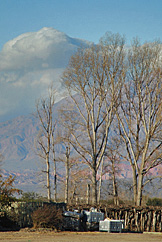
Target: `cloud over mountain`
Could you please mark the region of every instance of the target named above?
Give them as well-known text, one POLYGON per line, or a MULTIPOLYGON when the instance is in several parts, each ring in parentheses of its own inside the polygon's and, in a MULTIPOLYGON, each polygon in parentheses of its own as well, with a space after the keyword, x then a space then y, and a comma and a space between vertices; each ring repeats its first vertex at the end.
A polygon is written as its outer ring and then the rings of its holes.
POLYGON ((70 57, 75 52, 78 47, 87 45, 87 42, 82 40, 71 38, 65 34, 52 28, 44 28, 36 32, 32 32, 23 34, 14 39, 7 42, 3 47, 0 53, 0 104, 1 102, 0 111, 0 121, 33 111, 35 100, 39 98, 41 95, 45 95, 48 85, 52 82, 54 83, 54 87, 60 92, 60 85, 59 78, 64 69, 67 65, 70 57))

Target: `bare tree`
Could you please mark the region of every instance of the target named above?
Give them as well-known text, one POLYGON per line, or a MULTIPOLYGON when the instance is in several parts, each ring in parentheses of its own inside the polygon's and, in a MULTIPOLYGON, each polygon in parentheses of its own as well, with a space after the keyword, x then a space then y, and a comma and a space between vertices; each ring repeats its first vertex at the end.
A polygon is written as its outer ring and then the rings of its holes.
POLYGON ((97 196, 98 200, 98 204, 100 204, 101 192, 102 183, 103 169, 104 161, 104 157, 102 157, 102 160, 100 166, 100 174, 98 184, 99 182, 98 187, 98 198, 97 196))
POLYGON ((110 149, 112 150, 109 150, 109 154, 107 156, 108 158, 110 178, 111 178, 112 182, 113 193, 114 205, 119 205, 119 200, 118 189, 117 178, 119 170, 119 159, 118 155, 114 149, 110 149))
POLYGON ((161 54, 161 47, 158 42, 141 45, 136 39, 128 53, 128 67, 127 78, 121 95, 120 108, 117 112, 117 116, 119 123, 119 133, 125 145, 125 160, 128 160, 132 168, 133 177, 134 203, 137 205, 141 205, 142 197, 142 191, 145 184, 145 180, 146 176, 150 170, 162 163, 162 154, 161 150, 162 144, 162 114, 162 78, 160 54, 161 54))
MULTIPOLYGON (((64 128, 61 124, 62 124, 62 119, 60 119, 59 122, 59 126, 57 132, 56 142, 59 147, 58 155, 57 159, 59 162, 63 162, 65 165, 65 197, 65 203, 69 204, 69 189, 70 173, 71 169, 75 163, 74 162, 73 158, 71 157, 71 153, 72 153, 70 149, 70 135, 69 131, 64 128)), ((61 113, 61 109, 60 107, 60 111, 61 113)))
POLYGON ((46 161, 46 168, 47 182, 48 200, 50 203, 51 199, 51 193, 50 174, 50 154, 52 141, 52 137, 54 129, 53 118, 53 110, 55 102, 55 97, 54 99, 55 93, 51 85, 50 89, 49 87, 48 97, 46 98, 41 98, 38 100, 36 105, 37 115, 38 118, 40 123, 40 128, 38 137, 37 142, 37 149, 39 150, 38 155, 46 161))
MULTIPOLYGON (((108 142, 104 156, 104 161, 101 168, 101 172, 103 172, 99 175, 105 176, 104 175, 108 174, 109 178, 109 185, 111 185, 112 189, 109 188, 108 194, 113 196, 114 201, 114 205, 119 205, 119 196, 118 194, 119 180, 118 178, 120 169, 120 163, 122 158, 120 154, 121 148, 121 143, 119 137, 116 137, 116 132, 112 132, 112 130, 116 127, 113 122, 113 124, 111 128, 111 140, 108 142), (118 180, 118 183, 117 181, 118 180)), ((101 176, 100 177, 101 180, 101 176)))
POLYGON ((70 145, 68 146, 66 146, 66 163, 65 161, 66 167, 66 175, 65 190, 65 203, 68 203, 69 201, 69 177, 70 173, 69 175, 70 171, 70 164, 69 160, 70 152, 70 145))
POLYGON ((82 157, 83 161, 90 167, 92 176, 92 203, 97 204, 97 181, 96 176, 104 153, 106 148, 110 126, 113 120, 118 103, 118 99, 123 79, 125 74, 124 63, 124 39, 117 35, 108 35, 101 40, 101 45, 92 47, 88 49, 81 49, 72 57, 68 67, 65 71, 62 79, 65 86, 71 99, 68 101, 69 105, 68 109, 63 109, 62 116, 69 122, 64 122, 64 126, 70 131, 71 135, 70 143, 78 154, 82 157))
POLYGON ((54 181, 54 202, 57 202, 57 180, 56 165, 56 158, 55 143, 56 143, 55 140, 55 135, 56 123, 57 122, 53 123, 52 127, 53 125, 53 127, 51 135, 52 141, 52 153, 53 159, 52 157, 53 163, 53 171, 54 175, 53 173, 54 181))

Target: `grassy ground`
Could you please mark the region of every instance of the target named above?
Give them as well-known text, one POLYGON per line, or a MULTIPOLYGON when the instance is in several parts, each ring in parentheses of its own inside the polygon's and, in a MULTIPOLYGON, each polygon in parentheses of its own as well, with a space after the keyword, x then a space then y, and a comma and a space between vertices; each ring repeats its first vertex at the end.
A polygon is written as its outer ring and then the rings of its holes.
POLYGON ((62 232, 58 233, 52 232, 32 232, 21 231, 17 232, 0 232, 0 242, 53 242, 118 242, 116 241, 125 242, 146 242, 144 241, 151 242, 149 241, 154 242, 152 241, 158 242, 162 241, 162 233, 143 233, 139 234, 135 233, 124 233, 118 234, 120 233, 92 232, 62 232))

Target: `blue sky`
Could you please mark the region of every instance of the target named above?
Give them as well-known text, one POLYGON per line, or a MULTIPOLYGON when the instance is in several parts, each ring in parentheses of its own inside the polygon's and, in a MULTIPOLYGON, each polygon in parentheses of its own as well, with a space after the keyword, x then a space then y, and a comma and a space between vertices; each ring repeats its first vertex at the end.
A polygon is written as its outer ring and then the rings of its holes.
POLYGON ((72 37, 85 39, 97 43, 107 30, 114 33, 118 32, 125 35, 128 43, 130 43, 131 38, 138 36, 142 42, 147 41, 152 41, 158 38, 162 39, 162 0, 0 0, 0 50, 5 43, 23 33, 28 32, 37 31, 43 27, 52 27, 67 34, 72 37))

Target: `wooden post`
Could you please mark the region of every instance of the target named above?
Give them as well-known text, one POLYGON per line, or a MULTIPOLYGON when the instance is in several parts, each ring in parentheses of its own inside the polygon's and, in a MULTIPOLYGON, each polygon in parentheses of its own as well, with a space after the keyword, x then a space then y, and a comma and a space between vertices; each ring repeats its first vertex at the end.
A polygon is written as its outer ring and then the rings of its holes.
POLYGON ((115 209, 114 211, 113 209, 112 214, 113 219, 115 219, 115 209))
POLYGON ((107 208, 105 206, 105 216, 107 219, 108 214, 107 216, 107 208))
POLYGON ((153 222, 152 231, 155 232, 156 232, 156 211, 153 211, 153 222))
POLYGON ((137 213, 136 208, 134 208, 134 212, 135 224, 136 229, 134 230, 138 231, 138 211, 137 213))
POLYGON ((152 216, 152 211, 148 212, 148 217, 147 228, 147 232, 150 232, 151 228, 151 224, 152 216))
POLYGON ((124 215, 125 217, 125 228, 127 228, 128 222, 127 224, 128 220, 128 211, 126 210, 124 215))
POLYGON ((119 215, 119 220, 123 219, 122 218, 122 210, 120 210, 119 215))
POLYGON ((160 212, 160 216, 159 227, 159 232, 162 232, 162 209, 160 212))
POLYGON ((144 216, 145 216, 144 212, 141 212, 141 230, 143 233, 144 229, 144 216))
POLYGON ((156 231, 159 232, 160 232, 160 227, 161 217, 160 219, 161 215, 159 212, 160 211, 157 211, 156 224, 156 231))
POLYGON ((144 231, 147 231, 147 227, 148 217, 148 211, 146 211, 146 213, 144 215, 144 231))
POLYGON ((118 213, 119 212, 115 211, 115 216, 114 216, 117 221, 118 218, 118 213))

